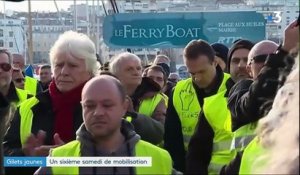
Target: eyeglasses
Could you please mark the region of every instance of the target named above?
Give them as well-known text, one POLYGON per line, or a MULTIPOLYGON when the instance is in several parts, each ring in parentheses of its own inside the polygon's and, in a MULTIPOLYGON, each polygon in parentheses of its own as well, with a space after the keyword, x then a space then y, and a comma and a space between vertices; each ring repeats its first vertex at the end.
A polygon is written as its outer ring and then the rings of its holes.
POLYGON ((251 62, 254 61, 252 62, 259 63, 264 63, 269 55, 267 54, 263 54, 265 55, 259 55, 252 58, 251 62))
POLYGON ((174 83, 177 82, 177 79, 175 79, 169 78, 168 80, 174 83))
POLYGON ((11 66, 9 63, 1 63, 0 66, 1 69, 6 72, 10 71, 12 67, 11 66))
POLYGON ((26 80, 23 78, 18 78, 14 80, 14 82, 19 83, 24 82, 26 80))

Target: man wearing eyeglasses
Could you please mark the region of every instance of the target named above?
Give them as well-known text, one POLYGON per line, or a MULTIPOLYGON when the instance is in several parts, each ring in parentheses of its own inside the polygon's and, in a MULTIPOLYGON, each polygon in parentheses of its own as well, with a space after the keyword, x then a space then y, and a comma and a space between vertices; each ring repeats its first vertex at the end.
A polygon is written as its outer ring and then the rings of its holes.
MULTIPOLYGON (((25 78, 25 82, 24 89, 31 93, 31 94, 35 95, 43 91, 42 88, 42 87, 38 81, 38 80, 32 77, 25 75, 25 74, 23 71, 23 74, 25 78)), ((23 56, 24 55, 16 54, 12 54, 12 61, 13 67, 20 69, 20 70, 25 71, 25 60, 23 56)))
POLYGON ((21 103, 23 101, 32 96, 25 91, 21 89, 16 88, 12 80, 12 75, 13 69, 11 65, 12 63, 12 57, 8 50, 4 49, 0 49, 0 92, 11 104, 12 102, 15 103, 17 105, 21 103))

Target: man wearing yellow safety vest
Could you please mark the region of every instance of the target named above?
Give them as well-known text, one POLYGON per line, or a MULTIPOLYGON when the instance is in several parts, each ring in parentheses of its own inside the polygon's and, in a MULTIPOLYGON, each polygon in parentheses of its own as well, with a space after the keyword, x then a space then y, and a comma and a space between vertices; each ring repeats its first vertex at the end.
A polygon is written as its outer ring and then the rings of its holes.
MULTIPOLYGON (((41 86, 37 79, 34 78, 29 76, 24 75, 25 77, 25 82, 24 89, 31 93, 31 94, 36 95, 38 93, 43 91, 41 86)), ((13 63, 14 67, 18 68, 22 70, 24 70, 25 66, 25 61, 23 56, 19 54, 13 54, 13 63)))
POLYGON ((192 77, 188 79, 178 82, 173 91, 173 95, 169 99, 166 121, 165 122, 165 147, 169 152, 173 159, 175 169, 183 171, 188 174, 193 173, 200 174, 217 173, 217 168, 222 165, 230 161, 234 154, 230 150, 230 143, 232 138, 230 117, 230 113, 227 109, 227 93, 233 83, 228 74, 224 73, 214 60, 215 54, 211 46, 205 40, 193 40, 184 48, 184 62, 188 70, 192 77), (188 150, 187 161, 185 163, 185 155, 188 150), (186 163, 186 172, 185 170, 186 163))
POLYGON ((12 73, 13 69, 11 63, 12 65, 12 57, 9 51, 5 49, 0 49, 0 93, 9 101, 7 102, 13 103, 17 106, 22 102, 28 98, 33 96, 26 91, 15 87, 12 81, 12 73))
MULTIPOLYGON (((162 142, 164 129, 163 125, 162 120, 155 120, 161 116, 158 112, 151 116, 147 116, 142 114, 138 112, 138 107, 141 101, 146 98, 152 98, 155 94, 159 93, 160 89, 159 85, 151 79, 147 77, 142 77, 142 66, 140 58, 136 55, 128 52, 125 52, 120 54, 113 58, 109 64, 109 68, 110 72, 120 80, 126 91, 126 93, 131 102, 129 106, 128 113, 128 118, 134 126, 136 132, 141 135, 141 139, 149 142, 156 145, 162 142)), ((149 108, 155 109, 151 111, 155 111, 158 106, 149 106, 149 108)))
POLYGON ((150 78, 160 86, 160 92, 155 94, 153 97, 144 99, 140 102, 138 110, 139 113, 146 115, 150 117, 156 117, 155 119, 163 123, 164 123, 165 119, 166 112, 168 100, 168 98, 162 91, 166 84, 167 78, 166 74, 162 67, 158 65, 152 65, 144 70, 144 76, 150 78))
MULTIPOLYGON (((159 54, 161 55, 156 55, 156 56, 153 62, 154 65, 158 65, 161 66, 166 74, 167 77, 169 77, 170 73, 171 65, 171 60, 168 56, 164 55, 163 55, 159 54)), ((166 83, 163 89, 162 90, 162 91, 165 95, 170 96, 171 93, 176 83, 175 83, 171 81, 170 82, 168 78, 167 80, 166 83)), ((174 60, 173 63, 175 63, 174 60)), ((174 66, 175 68, 175 65, 174 66)))
POLYGON ((79 129, 77 133, 77 139, 63 146, 55 148, 50 151, 50 156, 55 157, 103 157, 128 157, 136 157, 140 156, 145 157, 150 157, 152 160, 152 165, 149 167, 89 167, 44 167, 39 169, 36 174, 60 175, 61 174, 69 175, 90 174, 164 174, 172 174, 172 161, 168 152, 149 143, 141 140, 139 136, 134 131, 131 124, 123 119, 128 107, 128 101, 126 98, 126 93, 120 82, 114 77, 107 75, 101 75, 88 81, 82 90, 82 104, 84 124, 79 129))
POLYGON ((283 83, 282 74, 287 74, 289 73, 294 62, 294 58, 287 56, 290 51, 298 45, 299 41, 299 27, 296 26, 295 23, 291 23, 285 30, 285 37, 283 44, 280 46, 273 42, 268 40, 264 40, 256 44, 250 51, 248 61, 248 69, 254 80, 244 80, 239 82, 234 86, 232 88, 229 94, 229 101, 228 106, 231 112, 232 118, 232 129, 234 132, 233 149, 239 151, 233 161, 228 165, 223 167, 220 174, 253 174, 250 167, 257 156, 258 156, 265 152, 255 136, 256 123, 267 114, 271 108, 275 96, 279 88, 283 83))

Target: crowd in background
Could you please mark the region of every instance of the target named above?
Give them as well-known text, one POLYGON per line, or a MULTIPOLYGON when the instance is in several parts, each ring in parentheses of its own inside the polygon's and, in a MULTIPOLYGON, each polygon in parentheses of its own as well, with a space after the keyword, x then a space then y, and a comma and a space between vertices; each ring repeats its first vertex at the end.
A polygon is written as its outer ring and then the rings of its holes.
POLYGON ((164 55, 158 55, 150 65, 143 65, 140 58, 133 53, 125 52, 115 56, 101 66, 96 54, 95 45, 86 35, 71 31, 63 33, 50 50, 50 65, 43 65, 40 69, 40 81, 24 74, 25 66, 24 56, 16 54, 12 55, 7 49, 0 48, 0 109, 1 133, 5 133, 3 137, 3 156, 56 156, 60 157, 77 156, 89 157, 94 156, 139 156, 152 157, 152 168, 114 167, 77 167, 72 168, 46 167, 37 168, 33 167, 5 168, 5 174, 154 174, 277 174, 299 174, 299 24, 295 20, 285 30, 283 44, 265 40, 255 43, 249 38, 235 41, 230 48, 220 43, 209 43, 201 39, 190 41, 183 50, 183 60, 191 77, 182 81, 176 72, 170 72, 170 58, 164 55))

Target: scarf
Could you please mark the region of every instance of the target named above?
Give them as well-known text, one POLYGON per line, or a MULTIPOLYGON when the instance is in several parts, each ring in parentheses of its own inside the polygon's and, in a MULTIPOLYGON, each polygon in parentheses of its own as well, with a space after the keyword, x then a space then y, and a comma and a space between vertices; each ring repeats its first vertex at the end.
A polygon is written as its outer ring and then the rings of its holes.
POLYGON ((54 132, 54 133, 58 133, 60 137, 64 142, 68 142, 76 138, 74 138, 74 137, 76 129, 74 129, 74 111, 77 105, 79 105, 81 100, 81 94, 83 87, 85 83, 82 84, 68 92, 62 93, 58 90, 54 80, 53 79, 49 86, 49 91, 51 99, 53 110, 55 115, 54 132))

